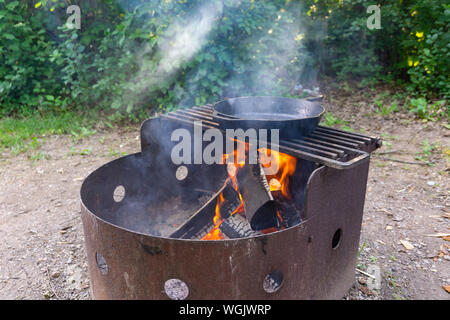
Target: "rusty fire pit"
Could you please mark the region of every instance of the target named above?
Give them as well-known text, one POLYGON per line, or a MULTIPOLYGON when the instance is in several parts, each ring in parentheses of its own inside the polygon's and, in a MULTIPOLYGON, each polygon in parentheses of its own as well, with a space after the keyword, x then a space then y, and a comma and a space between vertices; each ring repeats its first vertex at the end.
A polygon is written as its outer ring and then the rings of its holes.
MULTIPOLYGON (((81 188, 81 209, 93 299, 338 299, 344 296, 353 283, 365 196, 370 152, 381 145, 378 139, 321 127, 302 140, 281 141, 279 150, 297 158, 297 164, 290 185, 293 201, 301 213, 295 225, 268 234, 246 232, 246 236, 234 239, 208 240, 173 238, 174 234, 187 234, 180 224, 197 212, 201 215, 207 211, 218 191, 226 189, 227 170, 225 165, 194 165, 176 166, 170 160, 170 150, 174 144, 170 139, 170 132, 181 126, 192 128, 193 119, 210 121, 211 108, 205 106, 145 121, 141 129, 142 152, 120 158, 102 166, 87 177, 81 188)), ((233 194, 231 190, 228 199, 234 211, 233 194)))

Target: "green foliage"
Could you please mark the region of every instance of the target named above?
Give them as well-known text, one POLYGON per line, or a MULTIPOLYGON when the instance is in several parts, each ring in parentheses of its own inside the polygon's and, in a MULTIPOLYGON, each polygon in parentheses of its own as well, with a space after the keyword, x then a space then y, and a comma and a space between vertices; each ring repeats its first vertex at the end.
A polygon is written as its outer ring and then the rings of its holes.
POLYGON ((72 135, 73 139, 74 142, 78 142, 82 140, 85 138, 90 136, 96 133, 96 130, 91 130, 85 127, 78 127, 78 128, 74 130, 70 130, 70 134, 72 135))
POLYGON ((405 83, 411 95, 418 93, 430 97, 434 95, 448 98, 450 86, 449 51, 450 33, 448 32, 450 20, 450 1, 420 0, 378 1, 381 11, 381 30, 369 30, 365 24, 369 15, 366 11, 367 7, 375 3, 371 0, 357 0, 328 1, 306 0, 309 15, 313 18, 309 22, 311 31, 307 40, 308 48, 318 53, 318 68, 324 73, 342 79, 360 79, 363 86, 378 81, 388 82, 395 80, 399 83, 405 83), (317 37, 318 31, 322 31, 323 37, 317 37))
MULTIPOLYGON (((295 66, 295 62, 300 60, 299 46, 292 48, 279 47, 280 38, 289 37, 288 45, 292 45, 295 35, 292 14, 286 11, 280 16, 280 9, 274 3, 223 1, 223 9, 218 10, 219 1, 211 1, 207 10, 218 13, 214 20, 219 19, 220 23, 215 23, 208 29, 196 20, 204 19, 196 13, 202 11, 205 1, 176 2, 172 1, 151 1, 120 13, 117 25, 105 32, 102 38, 93 40, 97 49, 95 53, 75 54, 70 51, 59 56, 60 62, 66 66, 64 70, 72 97, 79 104, 95 105, 114 110, 120 113, 137 114, 142 110, 171 110, 180 107, 216 101, 226 96, 265 94, 287 95, 298 79, 300 65, 295 66), (286 61, 292 61, 292 68, 282 68, 286 61), (194 50, 195 54, 191 56, 182 54, 194 50), (200 39, 189 32, 203 34, 200 39), (77 57, 83 57, 80 62, 77 57)), ((70 37, 66 35, 63 46, 78 51, 80 47, 77 32, 73 31, 70 37)))
MULTIPOLYGON (((379 81, 401 81, 409 90, 408 95, 416 95, 432 100, 437 95, 447 100, 449 93, 449 1, 420 0, 380 1, 382 12, 381 30, 369 30, 366 25, 368 16, 367 7, 374 4, 372 0, 241 1, 233 0, 138 0, 127 1, 107 0, 57 0, 27 1, 0 0, 0 116, 14 115, 26 116, 38 111, 39 113, 99 109, 108 111, 110 123, 126 118, 136 121, 152 113, 216 101, 225 97, 243 95, 269 95, 290 96, 295 85, 313 83, 318 76, 332 76, 339 80, 358 79, 363 86, 379 81), (68 17, 66 9, 72 3, 82 8, 81 30, 71 30, 65 23, 68 17)), ((394 111, 391 107, 381 106, 380 113, 387 114, 394 111)), ((423 111, 414 111, 421 117, 423 111)))
POLYGON ((430 144, 426 138, 423 142, 423 153, 428 156, 431 156, 435 151, 439 149, 439 145, 437 142, 433 144, 430 144))
POLYGON ((29 155, 28 158, 30 160, 34 162, 42 160, 49 160, 50 158, 50 156, 45 152, 43 151, 39 151, 29 155))
POLYGON ((340 128, 343 130, 349 132, 354 132, 356 131, 352 128, 348 126, 344 125, 340 128))
POLYGON ((376 42, 377 30, 369 30, 366 25, 368 16, 366 9, 368 6, 373 5, 373 1, 352 0, 348 1, 320 1, 310 0, 309 11, 306 13, 312 18, 309 22, 311 32, 308 32, 307 44, 310 50, 319 51, 319 59, 320 69, 326 74, 333 76, 337 76, 337 80, 344 80, 349 78, 358 79, 363 79, 378 76, 381 72, 382 68, 377 55, 377 46, 376 42))
POLYGON ((65 101, 61 100, 58 96, 62 89, 62 84, 54 80, 57 76, 57 68, 47 59, 51 53, 53 45, 44 26, 45 16, 40 10, 35 9, 30 1, 9 1, 1 0, 0 5, 0 55, 1 59, 0 68, 0 115, 8 114, 12 112, 27 113, 32 107, 41 110, 63 107, 65 101))
POLYGON ((438 142, 431 144, 429 142, 426 138, 422 143, 422 153, 418 153, 417 157, 416 155, 416 160, 419 160, 425 163, 430 166, 434 166, 434 164, 430 158, 431 157, 440 150, 440 146, 438 142))
POLYGON ((450 54, 449 48, 450 38, 449 28, 450 24, 450 6, 449 1, 436 1, 429 0, 425 1, 417 1, 410 7, 409 11, 412 15, 411 19, 407 19, 407 25, 410 32, 409 39, 404 41, 404 51, 408 56, 408 73, 411 82, 408 86, 409 92, 417 92, 423 95, 427 95, 431 91, 438 93, 445 98, 450 97, 450 66, 449 62, 450 54))
POLYGON ((409 111, 416 114, 418 118, 428 121, 435 121, 444 117, 448 117, 450 112, 449 106, 447 105, 445 100, 437 101, 433 103, 429 103, 425 98, 421 97, 422 98, 412 99, 410 101, 409 111))
POLYGON ((383 103, 383 101, 379 100, 375 100, 375 103, 378 109, 376 112, 384 117, 389 116, 390 114, 398 111, 398 105, 397 101, 394 101, 390 106, 383 103))
POLYGON ((323 125, 330 127, 337 125, 342 125, 348 123, 339 118, 334 116, 332 113, 328 112, 327 111, 324 115, 322 122, 323 125))

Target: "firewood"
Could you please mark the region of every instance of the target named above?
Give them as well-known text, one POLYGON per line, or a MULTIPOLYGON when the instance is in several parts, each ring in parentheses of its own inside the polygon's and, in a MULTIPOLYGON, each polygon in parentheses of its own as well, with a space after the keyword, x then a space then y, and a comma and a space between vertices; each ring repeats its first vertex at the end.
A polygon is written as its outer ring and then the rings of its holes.
POLYGON ((183 224, 174 232, 170 236, 171 238, 192 239, 196 239, 202 235, 200 234, 205 234, 214 227, 214 221, 215 211, 217 204, 217 200, 220 195, 223 195, 224 201, 221 206, 221 218, 224 219, 228 218, 239 206, 241 202, 239 198, 239 194, 233 188, 231 181, 228 181, 210 200, 195 213, 183 224))
POLYGON ((221 223, 219 228, 223 235, 230 239, 243 238, 248 237, 252 237, 260 234, 259 232, 252 230, 246 218, 242 215, 237 213, 233 215, 221 223))
POLYGON ((249 222, 252 229, 255 230, 260 230, 278 226, 278 221, 276 217, 276 211, 274 207, 274 201, 263 169, 259 163, 254 165, 246 165, 238 171, 236 176, 238 185, 238 188, 244 202, 245 212, 246 217, 249 222))
POLYGON ((281 220, 280 223, 284 228, 290 227, 298 224, 301 222, 301 218, 300 213, 295 204, 292 200, 285 198, 279 190, 271 191, 276 204, 276 209, 280 216, 279 219, 281 220))

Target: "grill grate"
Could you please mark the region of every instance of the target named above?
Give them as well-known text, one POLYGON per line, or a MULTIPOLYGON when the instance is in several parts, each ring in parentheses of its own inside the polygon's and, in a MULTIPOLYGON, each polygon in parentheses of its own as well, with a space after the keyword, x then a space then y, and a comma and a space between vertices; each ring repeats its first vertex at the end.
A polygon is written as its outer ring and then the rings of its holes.
MULTIPOLYGON (((351 168, 357 165, 362 161, 369 157, 371 152, 380 147, 382 143, 380 139, 327 127, 322 126, 318 126, 313 133, 299 139, 280 140, 278 147, 279 151, 302 159, 312 161, 327 166, 339 169, 346 169, 351 168)), ((215 122, 212 115, 214 109, 209 105, 193 107, 189 109, 184 109, 161 115, 160 118, 172 121, 176 121, 185 126, 192 126, 195 121, 202 121, 204 130, 211 128, 216 128, 220 129, 219 124, 215 122)), ((273 148, 277 146, 269 143, 268 148, 273 148)))

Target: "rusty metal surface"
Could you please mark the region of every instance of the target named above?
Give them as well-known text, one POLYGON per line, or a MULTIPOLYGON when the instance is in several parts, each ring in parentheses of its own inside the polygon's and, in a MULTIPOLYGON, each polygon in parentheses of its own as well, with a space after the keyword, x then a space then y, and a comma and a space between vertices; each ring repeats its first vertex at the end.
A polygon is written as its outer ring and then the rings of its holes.
POLYGON ((125 186, 126 192, 124 200, 143 197, 148 190, 145 173, 136 167, 143 159, 140 153, 116 160, 96 170, 84 181, 81 191, 81 209, 93 299, 168 299, 166 292, 170 279, 178 279, 184 282, 181 293, 170 293, 175 297, 187 295, 187 299, 338 299, 345 295, 353 281, 363 210, 369 158, 348 170, 339 170, 327 167, 320 167, 313 172, 308 181, 304 203, 304 221, 299 225, 274 233, 251 238, 210 241, 171 239, 142 234, 113 224, 119 203, 114 202, 112 194, 115 186, 120 184, 125 186), (276 279, 280 279, 280 272, 283 280, 274 290, 267 290, 269 275, 276 275, 276 279))
MULTIPOLYGON (((208 119, 208 107, 197 107, 166 117, 173 119, 157 118, 145 121, 141 128, 142 152, 115 160, 99 168, 86 178, 81 189, 81 210, 92 290, 94 299, 165 299, 172 298, 203 299, 335 299, 343 297, 353 283, 363 210, 369 162, 368 152, 380 146, 380 140, 364 136, 321 127, 316 130, 313 136, 301 141, 290 141, 290 147, 279 148, 283 152, 287 148, 299 156, 296 172, 292 178, 293 200, 301 212, 301 223, 293 227, 274 233, 247 238, 211 241, 176 239, 152 235, 151 227, 158 214, 148 210, 180 194, 185 204, 194 213, 198 208, 187 200, 199 189, 214 195, 222 186, 227 176, 224 165, 186 165, 183 169, 171 162, 169 156, 173 143, 169 133, 183 124, 192 129, 192 121, 201 116, 208 119), (124 187, 125 195, 120 201, 115 200, 113 194, 117 185, 124 187), (337 168, 317 166, 325 156, 337 168)), ((191 154, 194 159, 201 148, 194 149, 191 154)), ((211 121, 208 127, 216 127, 211 121)))

